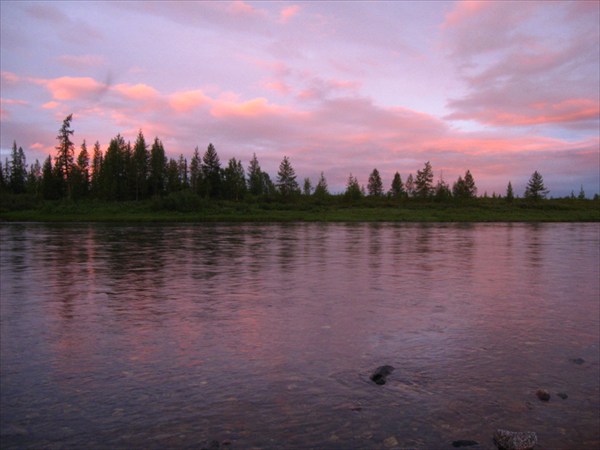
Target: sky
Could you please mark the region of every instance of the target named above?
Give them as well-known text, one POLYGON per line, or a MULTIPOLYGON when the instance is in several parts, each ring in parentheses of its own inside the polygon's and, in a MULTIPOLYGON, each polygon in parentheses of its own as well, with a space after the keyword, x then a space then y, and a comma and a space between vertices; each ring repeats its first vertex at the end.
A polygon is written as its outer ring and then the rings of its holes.
POLYGON ((380 172, 387 191, 396 170, 404 180, 431 161, 436 181, 441 177, 450 185, 470 169, 480 193, 504 193, 510 180, 517 195, 521 196, 532 173, 539 170, 552 197, 566 196, 583 188, 588 197, 600 192, 600 1, 578 1, 326 2, 224 2, 51 2, 1 1, 1 88, 0 153, 3 163, 14 141, 25 150, 28 164, 55 154, 56 136, 64 118, 71 113, 77 152, 84 139, 90 148, 97 140, 104 151, 118 133, 133 143, 140 129, 148 141, 160 138, 169 157, 191 157, 196 145, 202 154, 212 142, 224 167, 233 156, 246 167, 255 152, 262 169, 275 179, 280 162, 288 155, 300 183, 307 177, 315 184, 323 171, 331 192, 342 192, 351 173, 365 186, 374 167, 380 172))

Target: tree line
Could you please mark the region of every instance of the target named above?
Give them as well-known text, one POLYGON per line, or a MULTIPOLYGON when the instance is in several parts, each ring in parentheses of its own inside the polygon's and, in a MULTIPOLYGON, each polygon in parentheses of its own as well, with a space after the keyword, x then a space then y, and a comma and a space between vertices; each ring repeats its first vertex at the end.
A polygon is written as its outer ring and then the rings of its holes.
MULTIPOLYGON (((177 159, 167 158, 163 144, 158 136, 149 144, 140 130, 133 145, 119 134, 111 140, 104 153, 97 141, 90 151, 84 139, 77 154, 72 138, 74 131, 71 124, 73 118, 72 114, 65 118, 58 132, 55 157, 49 155, 41 165, 38 160, 28 167, 23 149, 14 142, 10 161, 0 162, 0 191, 17 194, 28 193, 43 199, 54 200, 65 198, 75 200, 90 198, 114 201, 141 200, 181 192, 189 192, 206 199, 242 200, 246 197, 291 199, 303 196, 323 198, 331 195, 323 171, 314 187, 309 178, 305 178, 301 188, 289 158, 284 156, 274 181, 261 167, 255 153, 245 171, 240 160, 232 157, 223 168, 214 145, 210 143, 201 156, 197 146, 189 163, 182 154, 177 159)), ((366 190, 360 185, 356 177, 350 174, 343 197, 352 200, 368 197, 410 198, 444 200, 476 198, 478 192, 473 175, 468 170, 450 186, 442 177, 434 184, 433 168, 427 161, 423 168, 403 181, 399 173, 395 173, 389 189, 385 191, 379 171, 375 167, 369 176, 366 190)), ((535 170, 530 179, 524 193, 525 198, 536 200, 545 198, 549 193, 544 184, 542 175, 535 170)), ((515 195, 510 181, 503 198, 511 202, 515 195)), ((582 187, 578 197, 584 200, 585 194, 582 187)), ((494 193, 492 197, 503 197, 494 193)))

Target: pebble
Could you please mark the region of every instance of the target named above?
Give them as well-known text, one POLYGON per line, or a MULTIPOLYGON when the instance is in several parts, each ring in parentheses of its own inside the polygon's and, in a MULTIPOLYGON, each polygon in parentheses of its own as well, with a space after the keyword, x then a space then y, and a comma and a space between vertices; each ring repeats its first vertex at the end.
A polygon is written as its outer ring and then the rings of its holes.
POLYGON ((545 401, 546 402, 550 400, 550 396, 551 397, 549 392, 543 389, 539 389, 536 391, 536 395, 541 401, 545 401))

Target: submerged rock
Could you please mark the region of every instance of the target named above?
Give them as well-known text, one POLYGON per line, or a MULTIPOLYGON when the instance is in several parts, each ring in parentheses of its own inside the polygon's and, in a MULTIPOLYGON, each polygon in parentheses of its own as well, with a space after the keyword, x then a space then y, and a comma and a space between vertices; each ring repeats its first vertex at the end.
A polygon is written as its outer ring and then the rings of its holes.
POLYGON ((579 357, 577 358, 570 359, 570 361, 578 365, 582 365, 586 361, 582 358, 579 357))
POLYGON ((528 431, 522 432, 517 432, 499 429, 494 434, 494 442, 498 449, 503 450, 529 450, 534 448, 537 443, 537 436, 535 432, 528 431))
POLYGON ((385 365, 377 368, 370 377, 372 381, 379 385, 385 384, 387 376, 388 376, 394 371, 394 367, 389 365, 385 365))
POLYGON ((479 445, 480 444, 476 441, 470 440, 457 440, 452 442, 452 446, 455 447, 463 447, 479 445))
POLYGON ((396 447, 399 445, 399 444, 397 440, 394 436, 390 436, 383 441, 385 447, 389 448, 396 447))
POLYGON ((550 400, 550 393, 546 390, 542 389, 538 389, 536 392, 536 396, 537 396, 539 400, 544 401, 546 402, 550 400))
POLYGON ((562 399, 564 400, 568 398, 568 395, 564 392, 558 392, 556 395, 562 399))

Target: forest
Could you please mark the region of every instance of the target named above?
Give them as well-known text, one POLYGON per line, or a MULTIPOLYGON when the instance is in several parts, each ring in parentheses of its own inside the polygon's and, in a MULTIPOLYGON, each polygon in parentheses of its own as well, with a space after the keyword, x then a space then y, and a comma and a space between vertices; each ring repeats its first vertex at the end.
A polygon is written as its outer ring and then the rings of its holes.
POLYGON ((451 185, 441 178, 434 183, 433 169, 429 161, 414 175, 410 173, 404 181, 397 171, 388 189, 384 187, 379 171, 375 167, 369 174, 367 186, 360 185, 357 178, 350 173, 344 193, 330 194, 323 171, 315 184, 307 177, 299 183, 290 159, 284 155, 274 180, 262 169, 255 153, 245 170, 240 160, 232 158, 223 167, 214 145, 210 143, 202 155, 197 146, 190 162, 181 154, 178 159, 168 158, 161 140, 157 137, 149 144, 140 130, 133 145, 119 134, 111 140, 104 153, 97 141, 90 151, 84 140, 77 153, 73 138, 72 114, 65 118, 58 132, 55 156, 49 155, 42 164, 37 160, 28 166, 25 152, 14 141, 10 158, 0 163, 0 212, 5 216, 9 211, 49 209, 49 205, 59 205, 58 210, 82 204, 133 203, 146 206, 153 211, 199 212, 203 210, 234 209, 247 212, 249 205, 266 210, 321 210, 334 207, 396 208, 415 209, 448 207, 461 208, 496 204, 504 212, 510 206, 530 209, 589 210, 592 220, 598 220, 598 195, 587 201, 583 188, 562 201, 546 200, 549 192, 540 173, 534 170, 521 199, 509 181, 505 192, 479 195, 473 175, 469 169, 451 185))

